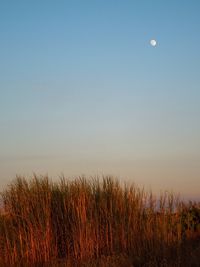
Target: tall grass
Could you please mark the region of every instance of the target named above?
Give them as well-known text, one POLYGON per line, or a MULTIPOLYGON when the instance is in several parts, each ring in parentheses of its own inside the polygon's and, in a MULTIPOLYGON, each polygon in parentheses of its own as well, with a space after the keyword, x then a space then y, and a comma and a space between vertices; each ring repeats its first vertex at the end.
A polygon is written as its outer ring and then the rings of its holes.
POLYGON ((50 262, 59 262, 60 260, 68 266, 78 263, 78 267, 85 262, 100 262, 103 257, 111 258, 122 254, 134 266, 190 266, 185 264, 185 252, 184 247, 187 241, 198 232, 196 228, 186 229, 187 211, 183 217, 183 211, 188 209, 173 195, 165 193, 158 200, 150 192, 146 192, 134 185, 120 184, 118 180, 108 177, 90 179, 78 178, 72 181, 61 177, 60 182, 54 183, 47 177, 34 177, 29 181, 22 177, 17 177, 2 194, 3 206, 0 215, 0 266, 31 266, 38 264, 50 266, 50 262))

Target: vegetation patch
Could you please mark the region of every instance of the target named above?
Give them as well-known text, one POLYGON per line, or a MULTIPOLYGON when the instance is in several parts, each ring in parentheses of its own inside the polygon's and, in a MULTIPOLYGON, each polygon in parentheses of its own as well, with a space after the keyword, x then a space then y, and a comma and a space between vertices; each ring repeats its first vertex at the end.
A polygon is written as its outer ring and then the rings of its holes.
POLYGON ((186 204, 178 200, 174 195, 166 193, 157 200, 150 192, 146 192, 134 185, 121 184, 118 180, 111 177, 104 177, 91 179, 79 178, 72 180, 61 178, 59 182, 53 182, 47 177, 39 177, 35 176, 30 180, 18 176, 1 194, 2 202, 0 217, 0 266, 114 266, 200 266, 199 256, 200 252, 200 204, 190 202, 186 204))

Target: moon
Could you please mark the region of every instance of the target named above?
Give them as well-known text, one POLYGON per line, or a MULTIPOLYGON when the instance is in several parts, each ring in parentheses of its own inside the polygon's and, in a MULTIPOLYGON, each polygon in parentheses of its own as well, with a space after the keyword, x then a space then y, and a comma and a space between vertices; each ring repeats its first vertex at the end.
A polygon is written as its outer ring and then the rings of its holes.
POLYGON ((157 45, 157 41, 155 39, 151 39, 150 42, 151 46, 155 47, 157 45))

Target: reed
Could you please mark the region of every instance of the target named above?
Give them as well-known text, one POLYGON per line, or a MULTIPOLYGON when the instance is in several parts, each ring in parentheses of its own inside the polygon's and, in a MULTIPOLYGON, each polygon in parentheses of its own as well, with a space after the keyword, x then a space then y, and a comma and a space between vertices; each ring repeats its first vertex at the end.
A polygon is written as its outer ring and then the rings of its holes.
POLYGON ((118 180, 108 176, 88 179, 81 177, 71 181, 62 177, 58 183, 53 182, 47 177, 38 177, 34 175, 32 179, 26 179, 18 176, 1 194, 2 200, 2 206, 0 214, 0 266, 33 266, 37 264, 50 266, 51 262, 57 263, 62 262, 63 266, 70 266, 76 264, 80 266, 86 262, 90 262, 89 266, 93 266, 91 262, 96 262, 95 266, 106 266, 106 261, 101 265, 102 259, 116 259, 120 254, 121 260, 114 261, 114 265, 109 260, 108 266, 121 266, 126 263, 135 266, 185 266, 186 245, 188 253, 195 248, 189 242, 194 235, 197 243, 195 250, 198 246, 199 226, 200 222, 198 217, 199 205, 195 205, 197 217, 194 222, 191 218, 191 206, 184 205, 173 194, 165 193, 158 200, 150 192, 146 192, 135 185, 120 184, 118 180))

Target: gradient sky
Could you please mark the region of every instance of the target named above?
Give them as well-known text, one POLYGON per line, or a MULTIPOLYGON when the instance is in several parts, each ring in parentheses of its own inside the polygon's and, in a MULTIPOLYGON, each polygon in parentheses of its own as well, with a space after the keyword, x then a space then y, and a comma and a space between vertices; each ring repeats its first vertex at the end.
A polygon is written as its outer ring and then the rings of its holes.
POLYGON ((168 0, 170 1, 152 0, 112 1, 107 0, 39 1, 14 1, 0 0, 0 189, 18 174, 30 176, 33 172, 40 174, 48 174, 52 177, 57 177, 63 172, 66 176, 111 174, 125 180, 129 179, 154 191, 171 190, 187 197, 196 198, 200 195, 200 44, 200 1, 168 0), (158 44, 155 48, 149 45, 150 38, 155 38, 158 44))

